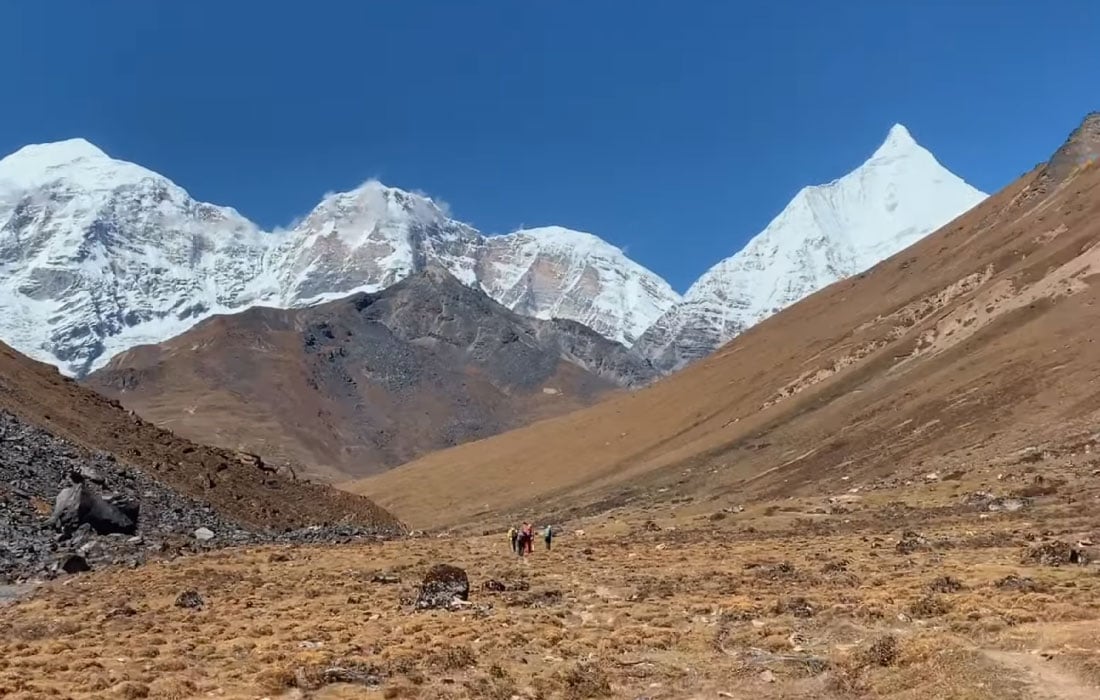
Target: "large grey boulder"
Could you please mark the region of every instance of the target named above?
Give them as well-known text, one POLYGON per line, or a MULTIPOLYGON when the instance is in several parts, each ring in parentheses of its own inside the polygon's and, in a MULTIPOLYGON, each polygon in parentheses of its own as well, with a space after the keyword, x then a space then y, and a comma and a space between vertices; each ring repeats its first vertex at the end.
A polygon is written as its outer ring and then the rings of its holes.
POLYGON ((90 571, 91 568, 84 557, 77 554, 67 554, 60 557, 55 564, 55 569, 59 572, 63 572, 67 574, 73 574, 90 571))
POLYGON ((86 523, 98 534, 103 535, 118 533, 132 535, 137 531, 137 508, 135 503, 127 503, 124 510, 105 500, 82 481, 78 482, 61 490, 56 497, 53 512, 47 524, 60 530, 67 536, 86 523))

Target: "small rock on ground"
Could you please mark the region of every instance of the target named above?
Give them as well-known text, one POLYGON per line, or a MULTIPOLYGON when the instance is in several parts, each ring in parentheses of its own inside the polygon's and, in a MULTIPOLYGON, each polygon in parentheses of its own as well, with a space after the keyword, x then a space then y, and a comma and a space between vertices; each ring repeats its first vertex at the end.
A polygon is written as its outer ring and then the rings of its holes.
POLYGON ((455 600, 467 601, 469 593, 469 582, 467 574, 463 569, 448 564, 437 564, 428 571, 423 580, 415 605, 416 609, 448 609, 452 607, 455 600))
POLYGON ((196 591, 192 590, 188 590, 180 593, 175 602, 176 607, 195 609, 202 608, 205 602, 201 595, 196 591))

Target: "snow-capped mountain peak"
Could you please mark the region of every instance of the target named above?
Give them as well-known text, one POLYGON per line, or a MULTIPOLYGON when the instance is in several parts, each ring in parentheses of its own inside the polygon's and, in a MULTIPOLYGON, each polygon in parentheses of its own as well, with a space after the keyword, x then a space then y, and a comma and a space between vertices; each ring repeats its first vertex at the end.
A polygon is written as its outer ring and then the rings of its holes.
POLYGON ((159 342, 183 332, 210 314, 236 312, 252 305, 303 306, 361 291, 378 291, 433 263, 443 265, 467 285, 478 287, 521 313, 543 318, 560 317, 589 325, 608 337, 629 343, 680 298, 658 277, 593 236, 557 228, 490 237, 449 216, 445 206, 427 197, 371 180, 347 192, 329 194, 293 229, 266 233, 232 209, 198 202, 167 178, 135 164, 114 159, 84 139, 26 146, 0 162, 0 337, 24 353, 59 366, 67 374, 82 375, 104 364, 112 355, 138 344, 159 342))
POLYGON ((681 299, 679 295, 662 279, 627 257, 621 249, 592 234, 554 226, 518 230, 506 235, 487 237, 479 266, 479 282, 489 295, 518 313, 545 319, 555 317, 575 320, 614 340, 630 345, 666 310, 681 299))
POLYGON ((630 344, 680 297, 663 279, 629 259, 621 250, 592 234, 555 226, 521 230, 507 234, 486 236, 466 224, 452 219, 430 198, 371 181, 351 192, 328 195, 292 232, 277 256, 283 304, 312 303, 358 291, 377 291, 423 268, 430 260, 440 263, 465 284, 481 288, 491 297, 516 312, 542 319, 557 317, 577 321, 614 340, 630 344))
MULTIPOLYGON (((332 299, 359 291, 373 292, 384 288, 423 268, 425 263, 446 254, 435 250, 435 243, 460 241, 456 249, 449 251, 454 266, 462 266, 460 259, 469 257, 480 241, 480 234, 464 224, 449 219, 431 199, 371 180, 349 191, 327 194, 308 216, 286 234, 274 256, 273 267, 279 283, 281 305, 292 306, 332 299)), ((466 272, 458 275, 465 283, 472 283, 470 264, 466 272)))
POLYGON ((0 191, 17 192, 40 188, 61 180, 65 181, 70 189, 77 188, 100 192, 115 189, 121 184, 138 182, 146 178, 163 179, 151 171, 129 162, 112 159, 96 146, 83 139, 76 138, 60 142, 28 145, 0 160, 0 191))
POLYGON ((66 165, 77 161, 91 159, 108 159, 107 154, 99 148, 85 139, 81 138, 73 138, 66 140, 47 143, 26 145, 3 159, 0 163, 10 167, 20 166, 24 168, 41 170, 66 165))
POLYGON ((357 207, 363 211, 371 211, 390 219, 413 219, 423 221, 438 221, 446 218, 444 211, 429 197, 388 186, 374 178, 347 192, 327 194, 318 207, 324 207, 329 200, 357 207))
POLYGON ((324 220, 329 225, 319 230, 311 230, 311 235, 325 235, 335 232, 344 243, 351 246, 361 245, 378 226, 398 227, 413 224, 427 225, 440 222, 446 218, 440 208, 430 199, 387 186, 376 180, 370 180, 355 189, 345 192, 327 194, 305 220, 324 220))
POLYGON ((803 188, 777 216, 739 252, 708 270, 686 293, 682 302, 665 313, 641 338, 635 346, 665 370, 676 369, 707 354, 756 323, 833 282, 866 269, 910 245, 976 205, 986 197, 942 166, 929 151, 920 146, 905 127, 897 123, 867 161, 851 172, 827 184, 803 188))
POLYGON ((103 365, 111 355, 139 343, 160 342, 214 313, 230 313, 252 305, 303 306, 357 292, 380 290, 431 264, 442 265, 465 284, 479 288, 510 309, 532 317, 572 319, 642 351, 668 370, 704 355, 749 326, 827 284, 868 267, 907 246, 980 201, 985 196, 949 172, 898 123, 864 164, 832 183, 804 188, 743 250, 707 271, 682 298, 661 278, 628 258, 621 249, 589 233, 549 225, 490 237, 451 217, 443 203, 372 180, 346 192, 329 193, 294 228, 267 234, 231 208, 198 202, 168 179, 139 165, 114 159, 83 138, 27 146, 0 161, 0 337, 29 355, 56 364, 69 374, 82 374, 103 365))
POLYGON ((622 250, 593 234, 557 226, 544 226, 531 228, 520 229, 509 234, 503 234, 502 239, 511 236, 520 237, 524 236, 538 238, 544 245, 565 248, 573 248, 581 250, 588 250, 599 249, 607 251, 613 251, 622 255, 622 250))
POLYGON ((878 159, 906 153, 915 150, 925 151, 915 140, 907 128, 903 124, 897 123, 890 128, 884 141, 872 155, 869 160, 873 161, 878 159))

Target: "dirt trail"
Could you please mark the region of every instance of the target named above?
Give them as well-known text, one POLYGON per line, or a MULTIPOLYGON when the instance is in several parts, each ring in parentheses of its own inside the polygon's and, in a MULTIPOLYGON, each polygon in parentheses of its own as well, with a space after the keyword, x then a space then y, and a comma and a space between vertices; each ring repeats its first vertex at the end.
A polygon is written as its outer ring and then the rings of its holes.
POLYGON ((1085 683, 1069 672, 1059 667, 1055 662, 1037 654, 985 649, 982 653, 992 661, 1017 674, 1029 692, 1028 696, 1037 700, 1094 700, 1100 696, 1100 689, 1085 683))

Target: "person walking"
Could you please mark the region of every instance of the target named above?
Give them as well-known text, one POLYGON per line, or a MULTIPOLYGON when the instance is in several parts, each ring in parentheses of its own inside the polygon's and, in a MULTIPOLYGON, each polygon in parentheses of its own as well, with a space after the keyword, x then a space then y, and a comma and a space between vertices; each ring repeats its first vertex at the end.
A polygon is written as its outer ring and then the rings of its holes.
POLYGON ((528 522, 524 522, 522 527, 521 544, 521 549, 525 549, 527 554, 532 554, 533 534, 532 525, 528 522))
POLYGON ((549 524, 547 524, 544 531, 544 540, 546 549, 550 551, 551 547, 553 534, 552 526, 549 524))
POLYGON ((517 550, 518 538, 518 531, 514 524, 509 527, 508 533, 512 551, 514 554, 517 550))

